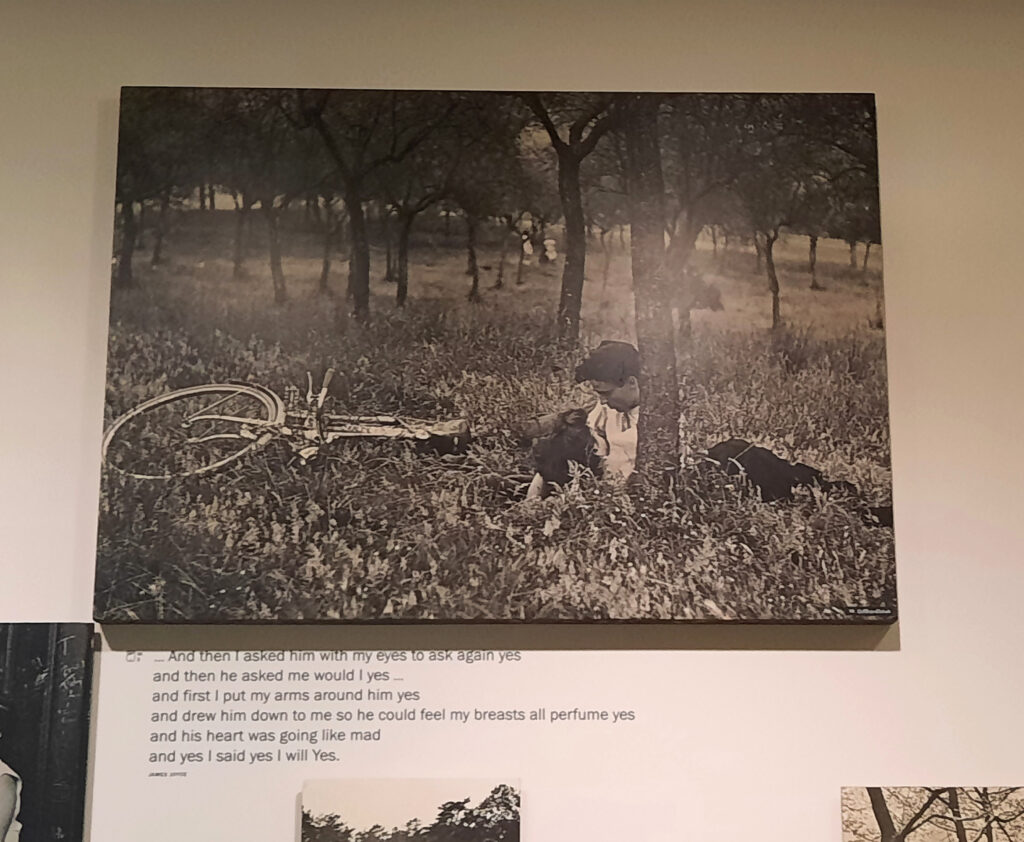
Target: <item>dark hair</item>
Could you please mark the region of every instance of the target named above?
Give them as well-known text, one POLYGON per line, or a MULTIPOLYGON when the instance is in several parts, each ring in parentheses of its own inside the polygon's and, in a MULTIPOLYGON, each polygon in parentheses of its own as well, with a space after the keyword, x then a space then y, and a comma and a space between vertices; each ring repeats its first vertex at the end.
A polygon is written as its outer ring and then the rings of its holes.
POLYGON ((605 340, 585 358, 575 371, 576 382, 593 380, 623 385, 631 377, 640 378, 640 354, 632 344, 619 341, 605 340))
POLYGON ((602 468, 602 461, 595 452, 593 436, 587 424, 587 411, 583 409, 572 409, 559 414, 551 434, 537 441, 533 451, 535 470, 549 483, 564 485, 569 482, 571 475, 570 463, 573 462, 599 476, 602 468))

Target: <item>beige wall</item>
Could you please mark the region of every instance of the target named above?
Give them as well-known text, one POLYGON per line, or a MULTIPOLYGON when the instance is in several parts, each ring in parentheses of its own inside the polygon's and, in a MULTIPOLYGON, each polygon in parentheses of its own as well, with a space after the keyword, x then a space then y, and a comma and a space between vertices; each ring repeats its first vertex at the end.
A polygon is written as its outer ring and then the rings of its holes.
MULTIPOLYGON (((0 3, 0 394, 3 400, 0 619, 88 619, 101 425, 118 86, 126 84, 874 91, 878 102, 901 626, 886 638, 817 630, 691 630, 603 632, 602 645, 746 646, 887 648, 886 654, 811 652, 764 693, 812 691, 825 708, 862 701, 861 743, 877 741, 878 764, 834 765, 839 782, 1005 784, 1024 781, 1024 736, 1017 725, 1024 680, 1020 645, 1024 640, 1024 500, 1020 431, 1024 405, 1024 283, 1019 242, 1024 213, 1024 7, 1015 2, 594 2, 189 2, 0 3)), ((814 764, 841 720, 809 722, 818 737, 796 738, 791 763, 814 764)), ((587 633, 573 630, 538 642, 585 642, 587 633)), ((767 761, 754 772, 775 778, 780 768, 767 761)), ((729 723, 709 723, 712 732, 728 734, 729 723)))

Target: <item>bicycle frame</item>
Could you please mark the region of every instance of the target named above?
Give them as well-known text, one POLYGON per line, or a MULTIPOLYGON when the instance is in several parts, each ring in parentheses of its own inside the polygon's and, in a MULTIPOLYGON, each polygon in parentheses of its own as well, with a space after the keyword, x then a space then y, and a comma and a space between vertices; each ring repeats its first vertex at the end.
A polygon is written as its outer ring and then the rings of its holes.
POLYGON ((463 420, 440 422, 404 419, 388 415, 347 416, 325 412, 328 388, 335 370, 328 368, 320 389, 314 392, 311 374, 307 372, 307 388, 303 407, 297 387, 288 387, 285 400, 267 387, 241 383, 210 384, 185 388, 146 400, 116 419, 104 433, 102 453, 106 462, 116 439, 115 458, 108 463, 113 469, 138 479, 159 480, 204 474, 216 471, 245 454, 262 448, 275 438, 284 437, 303 462, 313 459, 323 446, 339 440, 358 439, 402 439, 437 445, 442 452, 457 452, 464 448, 469 439, 469 425, 463 420), (197 435, 178 438, 173 447, 186 451, 209 444, 216 449, 205 458, 183 465, 175 465, 176 454, 166 459, 152 455, 164 448, 162 429, 173 439, 173 431, 184 432, 204 424, 214 429, 197 430, 197 435), (218 396, 208 405, 194 408, 194 412, 165 421, 150 420, 157 427, 146 427, 147 419, 177 403, 208 395, 218 396), (252 401, 258 413, 245 417, 230 411, 216 411, 237 397, 252 401), (158 433, 156 444, 132 436, 133 428, 140 428, 135 432, 158 433), (144 441, 141 468, 132 467, 131 456, 144 441), (225 452, 222 447, 238 441, 235 452, 225 452))

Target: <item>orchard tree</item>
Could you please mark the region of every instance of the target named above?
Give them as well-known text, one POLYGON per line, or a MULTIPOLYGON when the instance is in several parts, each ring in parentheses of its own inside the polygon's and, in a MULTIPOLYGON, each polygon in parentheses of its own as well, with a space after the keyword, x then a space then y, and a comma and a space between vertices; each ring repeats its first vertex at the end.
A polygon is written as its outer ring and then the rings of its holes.
POLYGON ((327 163, 320 148, 297 130, 283 108, 286 92, 272 89, 205 89, 198 92, 202 98, 206 123, 213 147, 208 156, 211 180, 231 193, 235 206, 235 221, 232 252, 233 278, 245 278, 246 239, 251 225, 253 208, 259 207, 268 231, 269 258, 275 299, 279 304, 288 298, 281 262, 280 214, 294 200, 315 191, 327 175, 327 163))
POLYGON ((119 124, 116 181, 116 202, 119 210, 120 236, 113 286, 118 289, 135 286, 132 264, 139 228, 134 206, 157 197, 165 214, 174 190, 189 181, 192 157, 192 147, 198 132, 197 111, 188 89, 125 87, 122 91, 119 124))
POLYGON ((391 278, 396 284, 396 306, 401 307, 407 302, 409 277, 409 246, 414 222, 420 214, 439 203, 449 192, 452 174, 459 158, 447 159, 447 148, 425 143, 418 151, 401 162, 383 169, 377 178, 378 190, 387 203, 388 212, 395 214, 397 225, 396 257, 391 278))
POLYGON ((280 217, 294 200, 306 194, 325 180, 326 172, 320 147, 313 144, 308 136, 298 132, 282 107, 280 95, 275 92, 259 92, 266 97, 250 115, 257 139, 253 194, 259 202, 261 213, 267 226, 269 255, 275 302, 282 303, 287 299, 286 283, 283 272, 280 233, 280 217))
POLYGON ((820 174, 816 177, 812 176, 806 180, 793 213, 792 226, 794 230, 806 235, 809 241, 808 254, 808 270, 811 276, 810 289, 817 291, 824 290, 817 277, 817 246, 820 237, 827 236, 836 219, 837 212, 835 191, 831 182, 820 174))
POLYGON ((581 166, 584 159, 593 152, 599 142, 616 124, 618 117, 615 106, 616 97, 611 94, 585 93, 545 93, 531 92, 522 95, 537 121, 547 134, 558 160, 558 187, 565 227, 565 258, 557 316, 560 337, 575 342, 579 336, 583 288, 585 279, 586 245, 586 222, 581 184, 581 166))
POLYGON ((763 251, 764 264, 771 296, 771 326, 773 330, 781 327, 780 296, 780 286, 774 256, 774 247, 784 227, 794 224, 806 188, 802 179, 803 173, 789 162, 785 162, 777 144, 774 152, 764 156, 763 165, 742 178, 737 188, 758 244, 763 251))
POLYGON ((808 131, 806 123, 808 113, 816 114, 804 95, 781 95, 761 99, 759 111, 760 136, 748 145, 750 164, 736 180, 735 191, 741 202, 755 238, 755 246, 763 250, 764 264, 772 300, 772 328, 777 329, 781 324, 779 279, 775 263, 774 248, 784 228, 798 227, 802 215, 806 215, 807 203, 819 184, 831 178, 830 161, 825 142, 808 131))
POLYGON ((758 95, 709 93, 705 94, 674 94, 664 98, 659 123, 666 187, 666 229, 670 238, 667 256, 669 271, 676 280, 680 327, 688 335, 690 327, 689 311, 695 306, 698 293, 693 282, 696 276, 686 270, 700 232, 714 222, 713 217, 724 196, 752 166, 750 150, 765 133, 763 96, 758 95))
POLYGON ((224 140, 215 165, 219 181, 236 195, 237 218, 234 251, 234 275, 239 278, 243 273, 244 236, 250 210, 258 204, 267 229, 269 258, 275 303, 287 301, 287 288, 282 266, 280 217, 294 200, 316 192, 328 176, 328 164, 319 144, 298 129, 285 107, 288 92, 274 89, 234 89, 212 92, 212 102, 217 110, 217 122, 224 140))
POLYGON ((369 243, 364 205, 368 198, 371 177, 384 167, 401 163, 425 142, 437 128, 445 123, 461 103, 458 94, 436 92, 299 90, 294 92, 291 110, 298 124, 310 128, 320 139, 339 177, 350 228, 350 251, 349 292, 357 318, 364 320, 369 317, 369 243))
POLYGON ((496 126, 494 130, 480 133, 478 140, 466 149, 448 184, 448 196, 462 211, 466 226, 468 269, 473 281, 467 298, 472 301, 480 301, 480 282, 477 246, 480 223, 486 219, 500 217, 522 201, 521 192, 525 186, 524 171, 519 153, 518 132, 501 130, 496 126))
MULTIPOLYGON (((408 254, 411 231, 415 220, 421 213, 449 198, 461 207, 467 219, 475 215, 477 225, 482 215, 499 215, 506 207, 519 205, 518 195, 528 188, 526 176, 520 165, 516 140, 525 122, 523 111, 513 99, 467 93, 458 95, 458 104, 445 123, 437 126, 432 134, 401 160, 381 168, 376 178, 379 192, 398 220, 396 283, 396 304, 404 306, 408 293, 408 254)), ((470 255, 470 272, 476 256, 470 255)))
POLYGON ((325 185, 315 199, 319 212, 319 221, 322 237, 322 251, 321 272, 318 280, 317 291, 319 295, 327 296, 332 294, 329 285, 332 253, 336 246, 344 221, 344 214, 339 212, 337 205, 337 192, 331 185, 325 185))
POLYGON ((829 221, 830 233, 846 241, 849 246, 851 271, 857 269, 856 246, 860 241, 866 244, 865 257, 861 272, 864 278, 871 244, 880 243, 878 189, 877 131, 874 98, 869 94, 807 94, 782 96, 784 111, 780 134, 800 142, 816 159, 828 182, 832 200, 832 217, 829 221))
POLYGON ((861 242, 866 244, 860 271, 861 282, 867 284, 867 269, 871 246, 881 242, 877 180, 860 172, 853 172, 844 175, 835 181, 837 195, 837 209, 831 225, 835 236, 844 240, 849 248, 851 273, 858 271, 856 245, 861 242))
POLYGON ((605 143, 600 144, 586 160, 582 168, 582 177, 588 233, 596 229, 603 256, 602 273, 602 287, 607 285, 611 261, 609 235, 617 228, 620 232, 629 222, 629 209, 626 185, 626 157, 624 139, 621 131, 612 131, 605 143))
POLYGON ((612 256, 608 238, 612 231, 627 224, 629 216, 628 199, 621 175, 605 175, 598 181, 588 187, 586 194, 588 217, 588 224, 597 230, 603 257, 601 274, 603 287, 606 287, 609 276, 612 256))

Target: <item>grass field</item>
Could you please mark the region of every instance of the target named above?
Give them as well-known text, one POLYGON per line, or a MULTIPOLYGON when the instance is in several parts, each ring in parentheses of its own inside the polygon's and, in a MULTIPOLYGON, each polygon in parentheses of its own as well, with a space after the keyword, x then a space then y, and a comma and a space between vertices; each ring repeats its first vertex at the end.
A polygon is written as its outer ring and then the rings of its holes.
MULTIPOLYGON (((409 307, 396 312, 379 248, 374 251, 372 324, 335 327, 332 305, 315 294, 321 246, 294 221, 285 235, 289 302, 275 307, 259 229, 255 227, 247 280, 231 279, 230 212, 181 214, 167 241, 167 264, 150 269, 145 250, 137 254, 138 287, 112 296, 106 408, 108 422, 140 400, 182 386, 225 380, 255 381, 279 392, 304 380, 306 370, 338 369, 332 393, 344 410, 437 418, 466 417, 482 437, 466 458, 419 455, 396 443, 344 444, 311 465, 301 465, 277 444, 215 475, 164 483, 137 481, 106 470, 100 507, 96 613, 103 621, 541 619, 844 620, 847 606, 896 607, 892 530, 869 527, 842 501, 808 493, 793 505, 762 504, 722 474, 697 469, 699 451, 732 436, 743 437, 855 483, 868 501, 887 502, 891 494, 884 333, 873 327, 882 251, 873 251, 866 286, 847 267, 846 245, 824 240, 819 247, 820 293, 809 290, 804 238, 793 236, 778 247, 784 331, 770 334, 770 298, 750 252, 731 251, 715 260, 703 241, 694 262, 721 290, 724 310, 695 312, 694 342, 681 358, 685 441, 691 464, 678 500, 654 510, 640 510, 627 494, 584 477, 547 501, 523 504, 517 478, 529 474, 529 455, 507 431, 518 419, 589 402, 571 374, 583 350, 558 347, 551 326, 562 266, 529 266, 519 287, 510 255, 503 290, 492 290, 498 255, 495 242, 483 250, 482 303, 469 303, 464 251, 439 230, 418 237, 411 259, 409 307)), ((582 346, 607 338, 632 339, 629 258, 612 236, 613 254, 606 283, 596 239, 589 257, 582 346)), ((340 255, 331 284, 341 292, 347 270, 340 255)))

